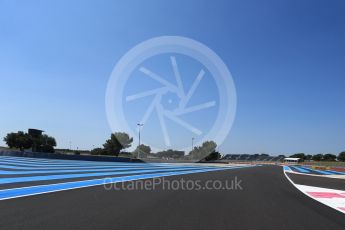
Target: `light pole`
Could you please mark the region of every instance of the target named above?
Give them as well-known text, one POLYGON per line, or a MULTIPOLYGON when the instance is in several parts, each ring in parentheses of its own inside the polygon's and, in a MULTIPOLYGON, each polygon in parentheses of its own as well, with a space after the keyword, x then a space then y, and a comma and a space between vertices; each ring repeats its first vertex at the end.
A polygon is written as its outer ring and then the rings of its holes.
POLYGON ((140 123, 137 123, 138 129, 139 141, 138 146, 138 150, 137 157, 139 160, 140 154, 139 156, 140 153, 141 135, 140 136, 141 132, 140 134, 141 128, 144 124, 140 123))
POLYGON ((192 152, 194 148, 194 139, 196 138, 192 137, 192 152))

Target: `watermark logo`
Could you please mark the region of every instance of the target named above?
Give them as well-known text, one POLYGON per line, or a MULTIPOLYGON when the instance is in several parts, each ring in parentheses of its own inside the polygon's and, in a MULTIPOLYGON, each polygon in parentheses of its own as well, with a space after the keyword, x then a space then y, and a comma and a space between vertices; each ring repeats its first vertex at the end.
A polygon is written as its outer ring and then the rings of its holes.
POLYGON ((242 180, 236 176, 232 179, 224 180, 194 180, 182 178, 176 179, 167 179, 164 177, 153 178, 148 180, 138 180, 118 182, 118 181, 114 182, 112 178, 105 178, 103 184, 104 189, 108 191, 144 191, 142 190, 149 191, 161 190, 166 191, 211 191, 232 190, 236 191, 239 190, 243 190, 242 180))
POLYGON ((226 65, 216 53, 202 43, 189 38, 177 36, 163 36, 147 40, 137 45, 127 52, 118 62, 114 68, 108 82, 106 94, 106 113, 112 131, 124 131, 137 138, 138 128, 147 135, 142 135, 142 143, 150 145, 152 149, 157 151, 172 148, 187 152, 191 150, 191 145, 201 145, 204 141, 211 140, 219 144, 223 142, 230 130, 235 116, 236 106, 236 92, 232 77, 226 65))

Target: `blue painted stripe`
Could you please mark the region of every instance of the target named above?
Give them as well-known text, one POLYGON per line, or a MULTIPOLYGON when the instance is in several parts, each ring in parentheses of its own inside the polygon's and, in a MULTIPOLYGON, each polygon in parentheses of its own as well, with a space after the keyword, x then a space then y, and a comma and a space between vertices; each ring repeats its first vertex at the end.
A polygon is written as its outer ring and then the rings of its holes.
POLYGON ((345 172, 342 172, 330 170, 325 170, 328 172, 332 174, 341 175, 345 175, 345 172))
POLYGON ((28 162, 47 163, 59 163, 66 164, 64 163, 77 164, 83 164, 87 163, 92 164, 96 163, 97 164, 105 164, 124 163, 134 163, 132 162, 118 162, 100 161, 96 161, 78 160, 58 159, 45 159, 39 158, 21 157, 15 157, 7 158, 9 157, 0 156, 0 161, 4 161, 21 162, 28 162))
MULTIPOLYGON (((110 168, 127 167, 140 167, 140 164, 139 166, 137 165, 130 166, 126 165, 110 166, 76 166, 70 167, 72 166, 51 167, 38 167, 40 168, 35 167, 31 167, 15 166, 10 166, 0 165, 0 169, 6 169, 25 170, 45 170, 64 169, 95 169, 99 168, 99 169, 103 168, 107 168, 112 169, 110 168)), ((151 167, 150 166, 146 166, 147 167, 149 167, 151 167)), ((156 167, 155 166, 151 166, 152 167, 156 167)))
MULTIPOLYGON (((110 169, 123 168, 150 168, 154 167, 169 168, 180 168, 185 166, 177 166, 173 167, 169 166, 122 166, 102 167, 98 166, 96 167, 60 167, 56 168, 48 167, 37 168, 25 167, 19 167, 21 168, 15 167, 7 167, 1 168, 0 166, 0 170, 7 171, 9 171, 5 169, 10 169, 20 171, 35 171, 54 170, 80 170, 107 169, 112 170, 110 169)), ((202 167, 205 168, 216 168, 214 167, 202 167)), ((189 166, 192 167, 201 167, 199 166, 189 166)), ((184 167, 187 168, 189 167, 184 167)))
POLYGON ((331 170, 319 170, 305 167, 303 167, 312 171, 314 171, 321 174, 328 175, 335 175, 333 174, 340 175, 345 175, 345 173, 331 170))
MULTIPOLYGON (((43 165, 55 165, 53 164, 60 165, 107 165, 126 164, 163 164, 161 163, 142 163, 124 162, 108 162, 94 161, 90 161, 70 160, 50 160, 46 161, 46 160, 42 162, 41 160, 32 159, 21 157, 23 159, 4 159, 4 158, 0 156, 0 162, 9 163, 20 164, 24 164, 43 165)), ((16 158, 21 158, 19 157, 18 157, 16 158)), ((171 164, 169 163, 168 163, 166 164, 171 164)))
POLYGON ((333 174, 322 170, 310 169, 312 168, 301 167, 304 169, 312 171, 310 172, 315 172, 325 175, 331 175, 333 174))
MULTIPOLYGON (((54 167, 67 166, 73 166, 77 167, 82 166, 108 166, 117 165, 121 164, 121 163, 109 164, 90 164, 86 163, 82 164, 64 164, 60 163, 58 164, 54 163, 48 164, 34 163, 22 162, 7 162, 4 161, 0 162, 1 165, 6 165, 21 166, 25 166, 40 167, 44 167, 50 166, 54 167)), ((144 163, 122 163, 123 164, 131 165, 134 164, 138 165, 139 164, 146 164, 144 163)))
POLYGON ((53 192, 80 188, 114 183, 121 182, 136 180, 170 176, 187 174, 207 172, 214 171, 226 170, 228 168, 222 167, 224 168, 201 170, 184 171, 176 172, 169 172, 149 174, 134 175, 130 176, 118 177, 103 179, 98 179, 82 181, 55 184, 36 186, 19 188, 0 190, 0 200, 9 199, 19 197, 34 195, 53 192))
MULTIPOLYGON (((183 166, 164 164, 149 164, 142 163, 138 164, 124 164, 110 165, 100 166, 102 165, 96 166, 89 165, 75 166, 70 166, 66 165, 60 166, 40 167, 25 166, 5 165, 1 165, 0 163, 0 169, 8 169, 27 170, 40 170, 59 169, 75 169, 86 168, 84 169, 91 168, 107 168, 126 167, 174 167, 181 167, 183 166)), ((207 166, 210 167, 215 167, 213 166, 207 166)))
POLYGON ((307 170, 301 167, 297 166, 291 166, 291 167, 299 172, 306 173, 310 173, 310 170, 307 170))
MULTIPOLYGON (((0 161, 6 162, 10 162, 27 163, 40 163, 44 164, 53 163, 71 163, 75 164, 78 163, 82 163, 79 161, 74 161, 76 162, 69 160, 52 160, 48 161, 44 160, 39 160, 27 158, 15 158, 17 159, 10 158, 6 158, 0 157, 0 161)), ((89 161, 90 162, 92 163, 93 162, 89 161)), ((100 163, 99 161, 98 163, 100 163)))
MULTIPOLYGON (((41 166, 25 164, 21 164, 21 167, 17 164, 0 164, 0 169, 8 169, 29 170, 40 170, 59 169, 77 169, 81 168, 85 169, 90 168, 103 168, 124 167, 182 167, 182 166, 186 167, 189 165, 168 164, 162 163, 153 163, 155 164, 149 163, 116 163, 114 164, 108 164, 104 165, 100 164, 93 164, 71 165, 53 165, 41 166)), ((213 166, 201 166, 204 167, 215 167, 213 166)))
POLYGON ((289 166, 283 166, 284 171, 292 171, 289 166))
MULTIPOLYGON (((177 164, 171 163, 143 163, 121 162, 99 162, 101 161, 95 162, 89 161, 67 160, 57 160, 56 163, 51 163, 55 161, 51 160, 48 160, 48 164, 36 164, 36 159, 32 160, 28 164, 28 158, 24 157, 13 157, 16 158, 23 158, 19 161, 22 161, 17 163, 17 160, 13 161, 11 165, 12 166, 4 165, 3 169, 4 168, 9 168, 13 166, 17 168, 19 164, 24 167, 42 166, 63 167, 61 166, 68 167, 78 167, 82 166, 89 167, 91 166, 108 167, 120 165, 135 165, 160 166, 167 166, 169 165, 176 168, 177 164)), ((0 169, 1 167, 1 158, 4 156, 0 156, 0 169)), ((9 163, 11 162, 6 162, 9 163)))
POLYGON ((110 162, 92 161, 79 161, 67 160, 63 160, 53 161, 55 160, 47 161, 36 160, 26 159, 9 159, 1 158, 0 156, 0 162, 7 163, 29 164, 47 165, 56 164, 64 164, 79 165, 90 164, 95 165, 93 164, 102 165, 109 165, 121 163, 134 163, 132 162, 110 162))
MULTIPOLYGON (((161 172, 180 171, 184 171, 187 169, 183 168, 171 168, 169 169, 158 169, 138 170, 134 170, 115 172, 106 172, 94 173, 72 174, 55 175, 35 176, 20 177, 6 178, 0 178, 0 184, 7 184, 24 182, 43 181, 49 180, 68 179, 82 178, 91 177, 99 177, 103 176, 122 175, 129 174, 150 173, 161 172)), ((204 170, 214 170, 212 169, 201 169, 204 170)))
MULTIPOLYGON (((90 168, 106 168, 125 167, 144 167, 146 166, 134 165, 121 165, 115 166, 117 165, 109 166, 104 166, 98 165, 100 166, 95 166, 89 165, 91 166, 86 165, 82 166, 71 166, 67 165, 55 166, 32 166, 26 165, 28 166, 7 165, 1 165, 0 163, 0 170, 3 169, 15 169, 22 170, 20 169, 27 170, 33 169, 31 170, 57 169, 63 168, 68 169, 90 168)), ((154 167, 153 165, 152 167, 154 167)))
MULTIPOLYGON (((73 162, 75 161, 69 160, 51 159, 36 158, 24 157, 12 157, 0 156, 0 160, 10 161, 14 161, 35 162, 47 163, 54 162, 73 162)), ((81 162, 77 160, 76 160, 75 162, 81 162)))
POLYGON ((170 166, 175 167, 179 165, 175 164, 168 164, 154 163, 156 164, 148 163, 125 163, 105 164, 78 164, 74 165, 70 164, 51 164, 41 165, 37 164, 17 163, 0 163, 0 168, 26 168, 30 167, 31 168, 35 168, 39 169, 45 167, 71 167, 69 168, 78 167, 103 167, 132 166, 144 166, 142 165, 151 166, 170 166))
POLYGON ((0 160, 13 161, 32 162, 51 163, 51 162, 56 163, 95 163, 109 164, 114 163, 128 163, 126 162, 112 162, 94 161, 77 160, 59 159, 47 159, 39 158, 21 157, 10 157, 0 156, 0 160))
POLYGON ((50 164, 93 164, 102 164, 125 163, 132 163, 130 162, 111 162, 93 161, 89 161, 71 160, 52 160, 54 159, 48 160, 44 160, 31 158, 25 157, 9 158, 5 158, 0 156, 0 161, 6 162, 19 163, 31 163, 50 164))
MULTIPOLYGON (((309 168, 308 168, 309 170, 325 175, 345 175, 345 173, 336 171, 328 170, 320 170, 309 168)), ((306 168, 305 166, 304 168, 306 168)))
MULTIPOLYGON (((92 163, 96 161, 87 161, 77 160, 59 159, 48 159, 40 158, 22 157, 10 157, 0 156, 1 161, 2 160, 11 161, 16 161, 33 162, 39 162, 43 163, 58 162, 75 163, 87 162, 92 163)), ((111 162, 104 162, 105 163, 113 163, 111 162)), ((101 163, 103 163, 99 161, 98 161, 96 162, 101 163)))
POLYGON ((102 172, 121 171, 132 170, 153 169, 171 169, 182 168, 186 170, 193 169, 209 169, 212 167, 205 167, 193 166, 195 167, 189 166, 180 166, 176 167, 166 166, 142 167, 138 167, 134 166, 132 167, 122 167, 102 168, 98 168, 94 169, 90 168, 84 169, 71 169, 65 170, 61 169, 53 170, 55 169, 47 170, 38 170, 18 171, 8 171, 0 170, 0 175, 17 175, 38 174, 49 174, 64 173, 68 173, 89 172, 102 172))
MULTIPOLYGON (((62 167, 67 168, 72 168, 70 169, 77 168, 87 168, 96 167, 101 168, 122 167, 184 167, 193 166, 195 167, 197 165, 191 165, 185 164, 187 165, 175 164, 165 164, 157 163, 153 164, 145 163, 117 163, 119 164, 107 165, 91 165, 87 164, 83 165, 47 165, 41 166, 25 164, 21 164, 20 166, 17 164, 0 164, 0 168, 21 169, 29 169, 29 168, 42 170, 40 169, 47 168, 58 169, 62 167)), ((214 166, 204 166, 200 164, 201 167, 216 167, 214 166)))

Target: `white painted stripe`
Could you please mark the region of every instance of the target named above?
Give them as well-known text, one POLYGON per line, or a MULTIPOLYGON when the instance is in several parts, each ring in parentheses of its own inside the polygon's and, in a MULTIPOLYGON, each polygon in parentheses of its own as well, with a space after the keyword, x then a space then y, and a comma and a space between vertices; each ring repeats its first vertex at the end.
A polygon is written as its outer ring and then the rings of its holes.
POLYGON ((318 187, 302 185, 296 184, 296 187, 305 194, 312 198, 312 199, 316 200, 345 214, 345 191, 332 189, 318 187))
POLYGON ((312 199, 317 201, 325 205, 342 213, 345 214, 345 209, 341 209, 341 208, 345 208, 345 198, 315 198, 317 197, 311 195, 310 193, 313 192, 333 192, 345 195, 345 191, 317 187, 302 185, 297 184, 292 181, 286 173, 286 170, 283 170, 285 176, 289 181, 292 185, 304 194, 312 199))

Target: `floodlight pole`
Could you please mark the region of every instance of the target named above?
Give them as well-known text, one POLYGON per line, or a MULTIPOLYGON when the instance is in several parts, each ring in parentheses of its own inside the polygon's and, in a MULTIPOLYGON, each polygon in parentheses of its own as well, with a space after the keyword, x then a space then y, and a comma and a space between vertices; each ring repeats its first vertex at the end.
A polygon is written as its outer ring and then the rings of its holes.
POLYGON ((140 123, 137 123, 138 129, 139 129, 138 134, 139 137, 138 150, 137 156, 138 160, 140 156, 139 153, 140 155, 140 151, 141 137, 141 132, 140 134, 141 128, 144 124, 140 123))
POLYGON ((192 152, 194 148, 194 139, 196 138, 192 137, 192 152))

